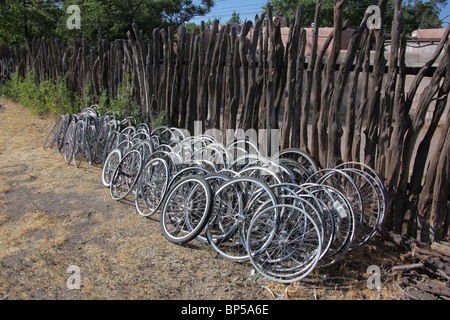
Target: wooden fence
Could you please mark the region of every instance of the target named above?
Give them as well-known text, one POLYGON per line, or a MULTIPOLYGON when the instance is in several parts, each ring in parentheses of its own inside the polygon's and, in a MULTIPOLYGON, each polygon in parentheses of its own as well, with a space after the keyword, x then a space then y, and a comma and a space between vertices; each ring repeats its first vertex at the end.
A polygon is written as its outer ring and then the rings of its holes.
POLYGON ((89 47, 85 38, 74 42, 73 50, 66 50, 58 39, 34 39, 24 50, 14 49, 15 60, 21 74, 30 67, 38 81, 67 75, 70 90, 80 92, 89 84, 97 97, 105 90, 114 97, 118 94, 118 88, 126 73, 132 74, 136 100, 142 108, 142 112, 150 122, 160 111, 165 111, 170 125, 194 131, 194 121, 201 121, 204 130, 214 128, 224 131, 228 129, 281 129, 281 148, 296 147, 310 153, 322 167, 333 167, 343 161, 360 161, 374 168, 385 181, 388 192, 389 213, 384 224, 386 229, 425 241, 439 240, 449 235, 450 211, 449 198, 450 166, 449 111, 445 114, 450 86, 450 70, 449 25, 432 58, 420 69, 407 89, 405 59, 406 37, 402 32, 401 1, 396 1, 390 44, 389 61, 385 57, 384 14, 388 0, 380 0, 381 29, 367 29, 367 14, 353 33, 344 58, 340 60, 342 31, 348 27, 342 17, 345 0, 335 1, 334 28, 321 48, 317 47, 321 5, 319 0, 316 8, 310 56, 305 57, 306 35, 302 20, 303 8, 299 7, 290 28, 288 42, 284 45, 281 38, 280 18, 273 16, 270 6, 253 23, 245 23, 239 35, 235 26, 214 21, 209 31, 204 24, 188 36, 185 27, 154 30, 151 39, 144 39, 137 25, 133 25, 126 38, 109 43, 100 37, 95 47, 89 47), (414 98, 425 75, 431 79, 413 109, 414 98), (433 109, 431 120, 425 125, 426 113, 433 109), (443 57, 437 67, 433 68, 439 56, 443 57), (432 138, 436 143, 430 148, 432 138))

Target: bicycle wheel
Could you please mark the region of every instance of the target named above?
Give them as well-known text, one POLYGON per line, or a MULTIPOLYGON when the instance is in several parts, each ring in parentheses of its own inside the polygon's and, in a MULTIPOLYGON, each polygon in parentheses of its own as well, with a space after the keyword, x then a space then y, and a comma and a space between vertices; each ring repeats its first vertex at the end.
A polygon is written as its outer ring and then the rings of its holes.
POLYGON ((144 167, 137 183, 135 203, 137 210, 140 215, 148 217, 156 212, 160 207, 164 197, 167 191, 170 178, 170 172, 166 160, 156 158, 149 161, 144 167))
POLYGON ((106 140, 105 145, 103 151, 103 165, 110 151, 111 151, 116 148, 119 143, 121 142, 120 138, 120 134, 118 131, 114 130, 113 130, 108 134, 108 138, 106 140))
MULTIPOLYGON (((230 177, 227 176, 223 174, 213 173, 212 174, 208 174, 204 176, 205 180, 210 184, 211 189, 213 196, 217 190, 225 183, 229 181, 230 181, 230 177)), ((204 243, 208 243, 208 240, 206 235, 206 231, 207 225, 204 230, 198 235, 196 239, 201 242, 204 243)), ((215 210, 211 210, 211 215, 208 224, 214 224, 216 220, 215 210)), ((216 205, 214 201, 212 207, 216 205)))
POLYGON ((298 192, 295 196, 291 194, 282 196, 278 198, 279 204, 291 205, 296 207, 308 214, 313 218, 319 229, 321 235, 322 249, 319 259, 320 259, 326 255, 332 244, 335 236, 335 221, 329 211, 323 210, 323 205, 320 200, 306 190, 302 192, 298 192))
POLYGON ((382 201, 380 201, 379 194, 376 187, 376 181, 372 176, 361 170, 353 168, 342 168, 341 170, 349 175, 356 183, 361 193, 364 209, 364 216, 358 238, 351 245, 350 249, 354 249, 368 241, 376 232, 377 228, 379 225, 382 213, 382 201))
POLYGON ((357 169, 366 173, 371 176, 374 182, 373 185, 375 188, 379 198, 381 207, 380 210, 378 225, 380 226, 383 223, 387 208, 387 202, 386 189, 382 180, 380 176, 369 166, 363 163, 355 162, 346 162, 341 164, 336 167, 337 169, 348 168, 352 168, 357 169))
POLYGON ((284 167, 288 169, 292 172, 293 178, 293 182, 299 185, 306 182, 310 175, 306 168, 305 168, 298 162, 288 158, 282 158, 278 160, 279 164, 280 167, 284 167))
POLYGON ((221 186, 214 194, 214 204, 213 209, 214 223, 209 224, 206 230, 206 235, 211 247, 224 258, 237 261, 244 261, 248 260, 248 254, 245 241, 247 234, 247 230, 251 220, 258 212, 268 206, 275 205, 277 200, 275 195, 266 183, 257 179, 249 177, 239 177, 232 179, 221 186))
POLYGON ((103 160, 103 156, 106 145, 107 139, 112 129, 112 126, 107 124, 103 119, 99 125, 97 137, 97 139, 93 148, 93 161, 97 164, 102 163, 103 160))
POLYGON ((331 215, 334 221, 335 233, 331 244, 326 254, 322 257, 317 267, 324 267, 335 263, 346 253, 354 238, 356 230, 356 222, 354 213, 350 203, 342 193, 336 189, 328 185, 310 184, 303 184, 302 186, 312 194, 316 199, 320 200, 323 212, 326 212, 331 215))
POLYGON ((64 151, 63 153, 65 161, 68 165, 70 163, 73 157, 75 142, 76 122, 72 120, 68 127, 64 140, 64 151))
POLYGON ((61 155, 64 151, 64 146, 65 136, 67 132, 68 127, 71 122, 72 116, 69 112, 64 117, 64 125, 60 127, 57 133, 55 138, 56 142, 56 146, 57 152, 61 155))
POLYGON ((172 154, 166 151, 156 151, 147 157, 146 161, 150 161, 152 159, 162 159, 166 161, 168 165, 170 174, 172 176, 176 174, 179 170, 178 165, 179 167, 179 162, 178 164, 176 158, 174 158, 172 154))
POLYGON ((286 158, 291 159, 300 163, 308 172, 311 175, 318 171, 319 167, 316 161, 308 154, 297 148, 289 148, 282 150, 272 157, 271 161, 277 161, 277 160, 286 158))
POLYGON ((78 167, 80 166, 81 162, 84 157, 90 163, 89 143, 87 139, 86 132, 86 124, 83 120, 79 120, 76 125, 75 138, 75 142, 73 154, 73 164, 78 167))
POLYGON ((250 261, 258 272, 265 277, 276 282, 287 283, 300 280, 305 277, 313 271, 319 260, 322 249, 322 237, 320 233, 320 229, 312 217, 298 207, 283 204, 279 204, 273 207, 269 207, 263 210, 255 216, 250 225, 248 230, 247 245, 250 261))
POLYGON ((183 178, 187 176, 196 175, 206 175, 210 173, 210 172, 205 169, 204 168, 193 165, 194 166, 189 166, 182 169, 172 175, 169 182, 169 188, 170 188, 183 178))
POLYGON ((65 124, 65 116, 61 115, 50 131, 47 137, 44 142, 43 148, 45 150, 52 147, 53 145, 57 144, 58 139, 58 135, 61 130, 61 128, 63 128, 65 124))
POLYGON ((273 190, 277 197, 278 204, 283 204, 292 205, 300 208, 310 215, 321 229, 322 239, 322 253, 320 258, 326 255, 334 240, 335 236, 336 228, 334 219, 331 213, 325 209, 325 205, 322 200, 318 198, 307 188, 303 185, 299 185, 292 183, 281 183, 283 184, 272 185, 269 187, 273 190))
POLYGON ((119 200, 124 198, 131 192, 137 181, 139 177, 141 171, 142 165, 142 156, 139 151, 133 150, 124 155, 122 159, 117 167, 112 179, 111 178, 110 191, 111 197, 115 200, 119 200))
POLYGON ((102 182, 105 187, 110 187, 111 181, 111 179, 114 173, 122 158, 122 152, 118 149, 114 149, 114 150, 110 152, 106 160, 102 170, 102 182))
POLYGON ((333 187, 341 192, 350 203, 354 213, 356 226, 355 233, 352 240, 354 240, 359 236, 362 226, 364 219, 364 207, 362 195, 360 190, 353 179, 346 173, 341 170, 333 169, 324 169, 317 172, 317 173, 310 177, 311 181, 313 181, 318 177, 317 184, 327 185, 333 187))
POLYGON ((238 172, 238 176, 243 177, 250 177, 255 178, 264 182, 268 185, 276 184, 280 184, 282 181, 278 173, 268 167, 262 166, 250 166, 238 172))
POLYGON ((162 232, 165 238, 171 242, 177 244, 181 244, 186 243, 196 238, 202 231, 206 225, 211 214, 212 196, 211 188, 208 183, 203 177, 197 176, 188 176, 177 183, 169 192, 165 198, 162 206, 160 222, 162 232))

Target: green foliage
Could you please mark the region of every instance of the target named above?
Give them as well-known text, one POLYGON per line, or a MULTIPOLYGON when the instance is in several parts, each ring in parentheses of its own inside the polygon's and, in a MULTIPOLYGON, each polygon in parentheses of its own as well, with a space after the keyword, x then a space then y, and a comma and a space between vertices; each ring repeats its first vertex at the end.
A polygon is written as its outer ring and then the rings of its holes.
MULTIPOLYGON (((403 30, 408 34, 412 31, 419 28, 441 28, 442 22, 439 18, 439 14, 442 8, 447 4, 448 0, 435 0, 429 1, 413 0, 403 1, 402 11, 404 20, 403 23, 403 30)), ((316 0, 269 0, 268 4, 272 4, 274 13, 285 16, 290 24, 295 16, 298 7, 301 3, 304 8, 304 27, 310 27, 314 21, 316 0)), ((349 20, 349 28, 355 28, 359 26, 364 16, 365 10, 371 5, 377 5, 378 1, 370 0, 348 0, 345 6, 343 16, 344 20, 349 20)), ((334 23, 334 0, 322 0, 322 5, 320 13, 320 27, 333 27, 334 23)), ((385 32, 391 32, 394 9, 394 0, 388 1, 385 17, 385 32)))
POLYGON ((199 29, 199 27, 195 22, 191 22, 186 24, 186 32, 187 34, 191 34, 193 33, 195 29, 199 29))
POLYGON ((214 0, 203 0, 199 1, 185 0, 178 1, 170 0, 73 0, 69 1, 53 0, 0 0, 0 44, 10 47, 14 45, 25 46, 27 39, 56 37, 62 40, 64 44, 72 44, 73 40, 85 37, 92 44, 97 42, 100 34, 108 41, 126 38, 126 34, 132 27, 132 23, 136 22, 143 31, 144 37, 150 37, 154 28, 164 28, 170 26, 177 27, 195 17, 207 14, 214 5, 214 0), (81 11, 81 29, 67 29, 67 21, 72 13, 67 11, 68 5, 78 5, 81 11))
POLYGON ((76 95, 74 99, 75 100, 75 104, 77 105, 79 110, 82 110, 91 106, 96 103, 95 95, 91 93, 91 84, 89 80, 86 85, 82 90, 82 91, 81 95, 76 95))
POLYGON ((29 108, 34 114, 45 114, 49 113, 60 114, 66 112, 77 112, 76 104, 73 103, 74 98, 67 88, 66 83, 66 77, 63 77, 57 80, 49 80, 39 83, 35 83, 33 74, 29 71, 26 74, 25 78, 20 78, 17 71, 11 76, 11 80, 6 83, 0 91, 1 95, 18 102, 29 108))
MULTIPOLYGON (((285 16, 287 19, 287 25, 289 26, 293 20, 296 14, 297 9, 301 3, 304 9, 303 14, 303 23, 304 27, 310 27, 314 21, 315 10, 316 4, 316 0, 269 0, 268 4, 272 5, 274 14, 285 16)), ((320 26, 327 27, 333 27, 333 19, 334 1, 326 0, 322 0, 322 4, 320 18, 321 19, 320 26)))
POLYGON ((239 24, 243 22, 242 21, 238 12, 237 14, 236 11, 233 11, 232 17, 228 20, 228 23, 235 23, 239 24))
POLYGON ((109 99, 110 103, 107 109, 115 114, 118 118, 123 119, 130 116, 136 119, 137 122, 143 122, 143 119, 140 106, 136 103, 133 97, 134 87, 132 83, 130 74, 125 74, 124 80, 123 80, 118 89, 118 96, 114 99, 109 99))
POLYGON ((406 1, 402 8, 403 16, 403 29, 407 34, 411 34, 412 31, 419 29, 438 28, 442 28, 442 22, 439 18, 439 15, 443 6, 446 5, 447 1, 440 0, 428 1, 422 1, 406 1))
POLYGON ((154 129, 160 126, 167 126, 168 124, 168 122, 165 111, 161 111, 159 114, 155 114, 153 117, 153 120, 151 124, 151 129, 154 129))
POLYGON ((0 45, 5 45, 10 47, 16 44, 21 46, 25 45, 25 39, 31 40, 33 38, 50 37, 54 35, 60 21, 61 9, 56 5, 55 1, 47 0, 44 4, 42 0, 29 0, 25 1, 11 0, 0 0, 0 45))
MULTIPOLYGON (((134 89, 131 79, 131 75, 126 74, 123 81, 118 90, 118 96, 114 99, 105 91, 97 98, 92 94, 89 82, 81 95, 76 95, 69 91, 67 87, 67 75, 56 80, 43 81, 37 84, 32 72, 29 70, 24 78, 19 77, 17 69, 9 81, 4 85, 0 87, 0 95, 20 103, 30 109, 32 113, 41 115, 44 114, 53 114, 58 115, 66 113, 76 114, 85 108, 96 105, 99 113, 104 114, 108 112, 113 114, 119 119, 123 119, 130 116, 135 118, 138 123, 145 122, 140 107, 134 100, 133 95, 134 89)), ((167 120, 164 112, 153 116, 154 120, 150 127, 155 127, 167 124, 167 120)))

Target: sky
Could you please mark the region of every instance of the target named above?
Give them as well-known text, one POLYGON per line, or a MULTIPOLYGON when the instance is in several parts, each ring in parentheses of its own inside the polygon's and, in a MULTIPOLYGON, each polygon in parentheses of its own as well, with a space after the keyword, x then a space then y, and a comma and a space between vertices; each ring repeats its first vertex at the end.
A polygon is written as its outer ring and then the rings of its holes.
POLYGON ((245 19, 253 21, 256 14, 260 15, 263 11, 262 7, 267 3, 267 0, 215 0, 215 5, 210 13, 205 16, 195 18, 190 21, 199 24, 202 20, 206 22, 206 21, 210 20, 219 19, 221 23, 225 23, 232 17, 233 11, 236 11, 239 15, 242 21, 246 20, 245 19))
POLYGON ((441 11, 440 15, 440 19, 443 20, 443 27, 446 27, 449 22, 450 24, 450 1, 449 1, 446 7, 441 11))
MULTIPOLYGON (((260 15, 263 11, 262 7, 267 3, 267 0, 215 0, 216 3, 211 12, 205 16, 192 19, 191 22, 198 24, 203 20, 204 21, 219 19, 223 23, 227 22, 231 17, 234 11, 238 12, 242 21, 246 20, 245 19, 253 21, 256 14, 260 15)), ((444 21, 443 25, 444 29, 450 21, 450 0, 446 7, 442 10, 440 15, 440 19, 444 21)))

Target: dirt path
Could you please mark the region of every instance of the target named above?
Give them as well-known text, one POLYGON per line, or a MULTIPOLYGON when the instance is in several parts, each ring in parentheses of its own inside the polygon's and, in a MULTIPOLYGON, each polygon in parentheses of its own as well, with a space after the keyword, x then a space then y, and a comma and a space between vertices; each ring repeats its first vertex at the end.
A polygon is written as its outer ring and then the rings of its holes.
POLYGON ((383 268, 392 264, 396 254, 391 246, 376 239, 362 248, 355 251, 331 269, 316 271, 306 282, 283 285, 270 282, 253 273, 251 263, 237 263, 222 259, 205 244, 193 242, 183 246, 176 246, 168 242, 161 234, 158 214, 149 219, 136 215, 133 201, 116 202, 110 198, 108 189, 104 188, 101 181, 101 168, 83 163, 80 168, 67 165, 55 150, 43 150, 42 143, 57 118, 33 116, 22 106, 0 98, 0 299, 151 299, 155 300, 184 299, 271 299, 275 298, 320 299, 374 299, 378 298, 389 299, 397 294, 387 274, 382 280, 385 286, 381 292, 366 289, 367 267, 374 264, 383 268), (73 273, 68 273, 68 266, 79 266, 81 283, 81 289, 69 289, 66 282, 73 273), (336 290, 305 288, 324 279, 324 274, 330 279, 349 278, 352 282, 324 283, 329 287, 336 286, 336 290))

